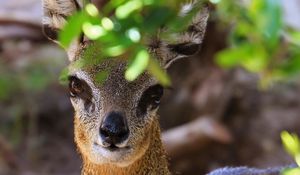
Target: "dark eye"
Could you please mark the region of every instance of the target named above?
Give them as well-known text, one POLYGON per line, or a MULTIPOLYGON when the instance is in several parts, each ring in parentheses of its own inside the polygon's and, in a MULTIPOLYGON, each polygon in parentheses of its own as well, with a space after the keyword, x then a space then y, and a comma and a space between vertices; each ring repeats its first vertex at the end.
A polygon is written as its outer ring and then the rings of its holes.
POLYGON ((163 87, 160 85, 156 85, 149 87, 142 95, 138 104, 137 111, 137 116, 141 116, 145 114, 147 111, 147 109, 153 110, 157 108, 159 106, 161 97, 162 97, 163 93, 163 87))
POLYGON ((69 86, 70 96, 73 97, 77 97, 81 95, 84 91, 84 87, 82 81, 76 77, 72 76, 69 79, 69 86))
POLYGON ((90 112, 94 111, 95 107, 95 106, 92 102, 92 97, 93 99, 92 92, 92 91, 90 87, 85 81, 81 80, 74 76, 70 76, 69 79, 69 89, 71 98, 78 98, 84 100, 84 106, 86 110, 90 112))

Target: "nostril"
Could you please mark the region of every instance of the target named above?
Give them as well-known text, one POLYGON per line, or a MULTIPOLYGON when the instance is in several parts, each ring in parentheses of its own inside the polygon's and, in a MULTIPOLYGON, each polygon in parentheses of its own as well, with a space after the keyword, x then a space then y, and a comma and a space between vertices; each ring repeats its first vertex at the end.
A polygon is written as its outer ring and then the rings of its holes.
POLYGON ((109 133, 105 130, 106 129, 100 128, 100 133, 101 137, 107 138, 108 136, 109 138, 109 133))
POLYGON ((115 134, 117 135, 115 135, 111 138, 113 142, 113 144, 118 144, 124 141, 128 138, 129 134, 129 132, 126 128, 125 130, 123 130, 118 133, 115 134))
POLYGON ((127 139, 129 135, 129 131, 130 130, 127 129, 123 130, 123 131, 119 133, 117 137, 122 139, 123 140, 127 139))

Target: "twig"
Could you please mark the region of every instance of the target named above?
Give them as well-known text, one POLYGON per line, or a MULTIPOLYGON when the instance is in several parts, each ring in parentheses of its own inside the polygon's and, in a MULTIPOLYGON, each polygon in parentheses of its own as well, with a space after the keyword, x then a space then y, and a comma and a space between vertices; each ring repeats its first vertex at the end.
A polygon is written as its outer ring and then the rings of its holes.
MULTIPOLYGON (((10 38, 25 38, 37 40, 41 40, 45 38, 43 35, 41 31, 41 29, 37 29, 31 28, 15 25, 7 25, 9 26, 2 25, 1 27, 0 25, 0 41, 3 40, 10 38)), ((1 25, 1 21, 0 24, 1 25)))
POLYGON ((178 127, 171 129, 167 131, 163 132, 162 139, 166 150, 169 155, 173 158, 178 157, 188 152, 197 150, 207 142, 212 140, 217 141, 223 143, 230 143, 232 140, 231 134, 229 132, 223 125, 212 119, 208 117, 202 117, 193 121, 178 127))

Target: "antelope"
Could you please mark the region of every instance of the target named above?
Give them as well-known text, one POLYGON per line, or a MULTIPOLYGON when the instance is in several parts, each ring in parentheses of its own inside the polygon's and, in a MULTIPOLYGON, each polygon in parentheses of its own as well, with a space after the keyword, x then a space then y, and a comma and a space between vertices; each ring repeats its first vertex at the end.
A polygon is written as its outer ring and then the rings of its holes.
MULTIPOLYGON (((83 161, 82 175, 142 175, 140 174, 166 175, 170 174, 165 151, 162 144, 161 135, 157 112, 164 89, 155 78, 146 72, 133 82, 126 81, 124 77, 124 71, 127 65, 125 60, 117 59, 108 59, 97 65, 80 68, 70 68, 69 73, 69 89, 71 102, 75 110, 74 123, 74 138, 79 153, 83 161), (110 68, 110 73, 104 82, 100 84, 95 80, 95 76, 98 72, 110 68)), ((161 67, 166 69, 175 61, 182 58, 188 57, 197 53, 203 40, 209 14, 208 8, 203 8, 199 13, 195 15, 190 24, 187 31, 180 33, 176 39, 177 43, 169 43, 157 37, 153 37, 147 44, 149 51, 158 61, 161 67)), ((43 0, 43 30, 45 35, 51 40, 57 42, 57 34, 63 27, 66 22, 66 18, 82 8, 82 3, 72 0, 43 0)), ((74 41, 70 47, 66 49, 70 65, 81 58, 86 48, 93 45, 93 42, 82 37, 74 41)), ((234 174, 239 175, 259 172, 265 174, 270 171, 260 171, 255 169, 241 168, 225 168, 214 171, 209 175, 234 174)), ((182 14, 193 5, 193 2, 184 6, 182 14)), ((96 56, 102 53, 95 53, 96 56)))
MULTIPOLYGON (((167 159, 162 143, 157 111, 164 88, 159 84, 157 80, 148 73, 142 74, 139 78, 132 82, 126 81, 124 77, 124 71, 127 65, 125 60, 117 59, 109 59, 95 66, 80 68, 74 68, 69 71, 69 89, 71 102, 75 110, 74 123, 75 142, 83 161, 82 175, 95 175, 99 174, 108 175, 115 175, 154 174, 165 175, 169 174, 167 159), (95 82, 95 75, 102 70, 109 68, 111 72, 104 82, 100 84, 95 82)), ((149 51, 159 62, 162 68, 166 69, 177 59, 193 55, 197 52, 204 36, 208 16, 208 9, 204 8, 193 19, 187 31, 180 34, 177 43, 170 44, 156 37, 148 43, 149 51)), ((57 41, 57 32, 60 31, 66 22, 66 18, 81 8, 81 4, 75 0, 43 0, 43 8, 44 12, 43 21, 43 29, 46 36, 52 40, 57 41)), ((80 59, 86 48, 94 44, 92 41, 77 39, 66 51, 71 64, 77 60, 80 59)), ((190 7, 186 6, 185 10, 190 7)))

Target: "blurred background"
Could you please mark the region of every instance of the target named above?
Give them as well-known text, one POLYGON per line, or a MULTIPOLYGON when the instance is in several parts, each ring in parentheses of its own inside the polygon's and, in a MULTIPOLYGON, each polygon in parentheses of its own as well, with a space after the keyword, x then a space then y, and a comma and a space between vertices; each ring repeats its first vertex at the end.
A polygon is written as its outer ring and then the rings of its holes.
MULTIPOLYGON (((261 168, 285 165, 294 161, 285 151, 280 140, 280 133, 285 130, 300 134, 300 83, 298 73, 300 69, 300 1, 296 0, 283 1, 279 4, 271 0, 243 0, 232 2, 217 0, 211 0, 212 12, 209 22, 205 39, 202 46, 201 52, 193 57, 179 61, 172 65, 169 71, 172 82, 172 90, 166 90, 159 112, 169 157, 171 171, 175 174, 204 174, 218 167, 247 165, 261 168), (188 132, 189 128, 196 127, 197 132, 195 137, 178 139, 188 139, 188 145, 179 145, 172 148, 168 143, 168 134, 178 132, 178 127, 188 132)), ((59 83, 59 77, 62 70, 67 64, 67 57, 64 50, 44 37, 41 30, 42 9, 40 0, 0 0, 0 175, 20 174, 25 175, 80 175, 81 162, 73 141, 73 110, 69 101, 67 88, 59 83)))

